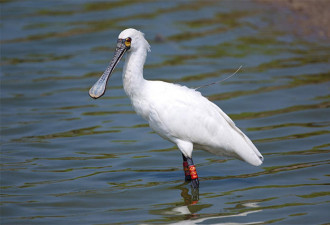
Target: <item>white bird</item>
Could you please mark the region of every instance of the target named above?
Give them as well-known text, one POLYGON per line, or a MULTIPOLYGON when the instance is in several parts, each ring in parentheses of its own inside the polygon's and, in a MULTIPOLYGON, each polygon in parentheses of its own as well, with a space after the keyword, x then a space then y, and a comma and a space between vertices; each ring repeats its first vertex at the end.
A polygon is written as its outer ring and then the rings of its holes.
POLYGON ((252 142, 219 107, 204 97, 197 91, 181 85, 169 83, 161 81, 153 81, 145 80, 143 76, 143 68, 150 46, 144 37, 143 32, 130 28, 123 31, 119 34, 117 45, 114 56, 106 70, 100 78, 89 91, 89 95, 93 98, 99 98, 105 93, 107 82, 115 67, 126 51, 127 53, 123 73, 123 86, 126 93, 129 97, 136 113, 144 118, 152 129, 163 138, 176 144, 182 153, 186 181, 191 180, 193 188, 199 188, 199 183, 197 173, 192 160, 192 156, 193 148, 205 150, 217 155, 233 157, 244 161, 252 165, 257 166, 262 165, 263 157, 252 142))

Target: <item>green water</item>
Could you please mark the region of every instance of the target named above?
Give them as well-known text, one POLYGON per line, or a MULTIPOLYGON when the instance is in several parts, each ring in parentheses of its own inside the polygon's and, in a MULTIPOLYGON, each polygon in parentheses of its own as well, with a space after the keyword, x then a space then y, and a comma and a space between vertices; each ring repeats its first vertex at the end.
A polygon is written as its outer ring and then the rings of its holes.
POLYGON ((289 12, 251 1, 86 1, 8 1, 1 2, 1 224, 189 224, 325 224, 329 222, 330 121, 329 100, 330 69, 329 58, 330 46, 328 40, 296 35, 287 19, 289 12), (135 114, 122 88, 121 72, 123 63, 119 64, 109 83, 106 95, 97 101, 88 97, 88 91, 102 73, 113 54, 118 34, 127 27, 133 27, 144 32, 151 46, 144 72, 146 79, 168 81, 192 87, 196 87, 225 78, 243 65, 237 75, 222 83, 201 89, 201 93, 220 106, 253 141, 266 159, 261 167, 254 167, 237 160, 217 157, 203 151, 196 150, 193 155, 200 178, 199 196, 193 193, 188 183, 184 183, 181 154, 174 145, 162 139, 150 130, 146 122, 135 114))

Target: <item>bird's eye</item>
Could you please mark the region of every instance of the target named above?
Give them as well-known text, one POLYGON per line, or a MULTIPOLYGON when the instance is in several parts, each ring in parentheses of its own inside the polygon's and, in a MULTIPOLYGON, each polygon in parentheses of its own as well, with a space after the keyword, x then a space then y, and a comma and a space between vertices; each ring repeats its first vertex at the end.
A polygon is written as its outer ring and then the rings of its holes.
POLYGON ((129 37, 125 39, 125 45, 126 47, 130 47, 131 43, 131 40, 133 40, 129 37))

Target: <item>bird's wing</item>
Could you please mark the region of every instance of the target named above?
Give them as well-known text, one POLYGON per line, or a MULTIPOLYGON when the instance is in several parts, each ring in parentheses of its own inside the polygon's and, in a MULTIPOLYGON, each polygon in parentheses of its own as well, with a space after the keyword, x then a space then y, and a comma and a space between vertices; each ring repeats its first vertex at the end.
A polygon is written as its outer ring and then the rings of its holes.
POLYGON ((218 155, 225 155, 235 157, 251 163, 253 165, 260 165, 262 156, 251 141, 220 108, 196 91, 185 87, 162 82, 157 85, 153 85, 153 89, 148 96, 149 107, 150 111, 148 120, 151 128, 161 136, 175 143, 179 140, 192 143, 196 145, 200 148, 211 152, 218 155))
POLYGON ((214 104, 200 94, 201 93, 183 86, 175 85, 163 82, 160 82, 153 86, 152 95, 148 95, 152 98, 150 106, 151 112, 149 118, 149 124, 157 133, 164 137, 164 134, 169 140, 172 137, 194 142, 200 142, 205 143, 217 133, 224 131, 229 127, 235 127, 234 122, 214 104))
POLYGON ((192 144, 196 147, 213 153, 217 155, 224 155, 239 158, 235 151, 236 148, 232 145, 235 141, 235 135, 233 135, 234 130, 231 127, 225 118, 213 107, 213 103, 210 102, 205 98, 201 96, 195 96, 189 100, 183 100, 182 96, 176 95, 171 98, 168 102, 170 102, 166 108, 161 110, 157 110, 157 116, 150 120, 149 121, 150 127, 161 136, 177 144, 181 141, 193 143, 192 144))

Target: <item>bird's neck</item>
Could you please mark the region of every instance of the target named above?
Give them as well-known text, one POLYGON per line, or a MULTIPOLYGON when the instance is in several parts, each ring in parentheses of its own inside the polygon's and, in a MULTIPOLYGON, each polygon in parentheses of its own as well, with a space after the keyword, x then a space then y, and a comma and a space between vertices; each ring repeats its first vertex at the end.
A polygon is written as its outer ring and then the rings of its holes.
POLYGON ((147 53, 146 49, 145 49, 140 48, 133 52, 128 52, 128 53, 126 57, 125 63, 123 71, 123 83, 124 89, 127 95, 132 98, 133 97, 139 94, 143 87, 145 80, 143 77, 143 68, 146 58, 147 53))

